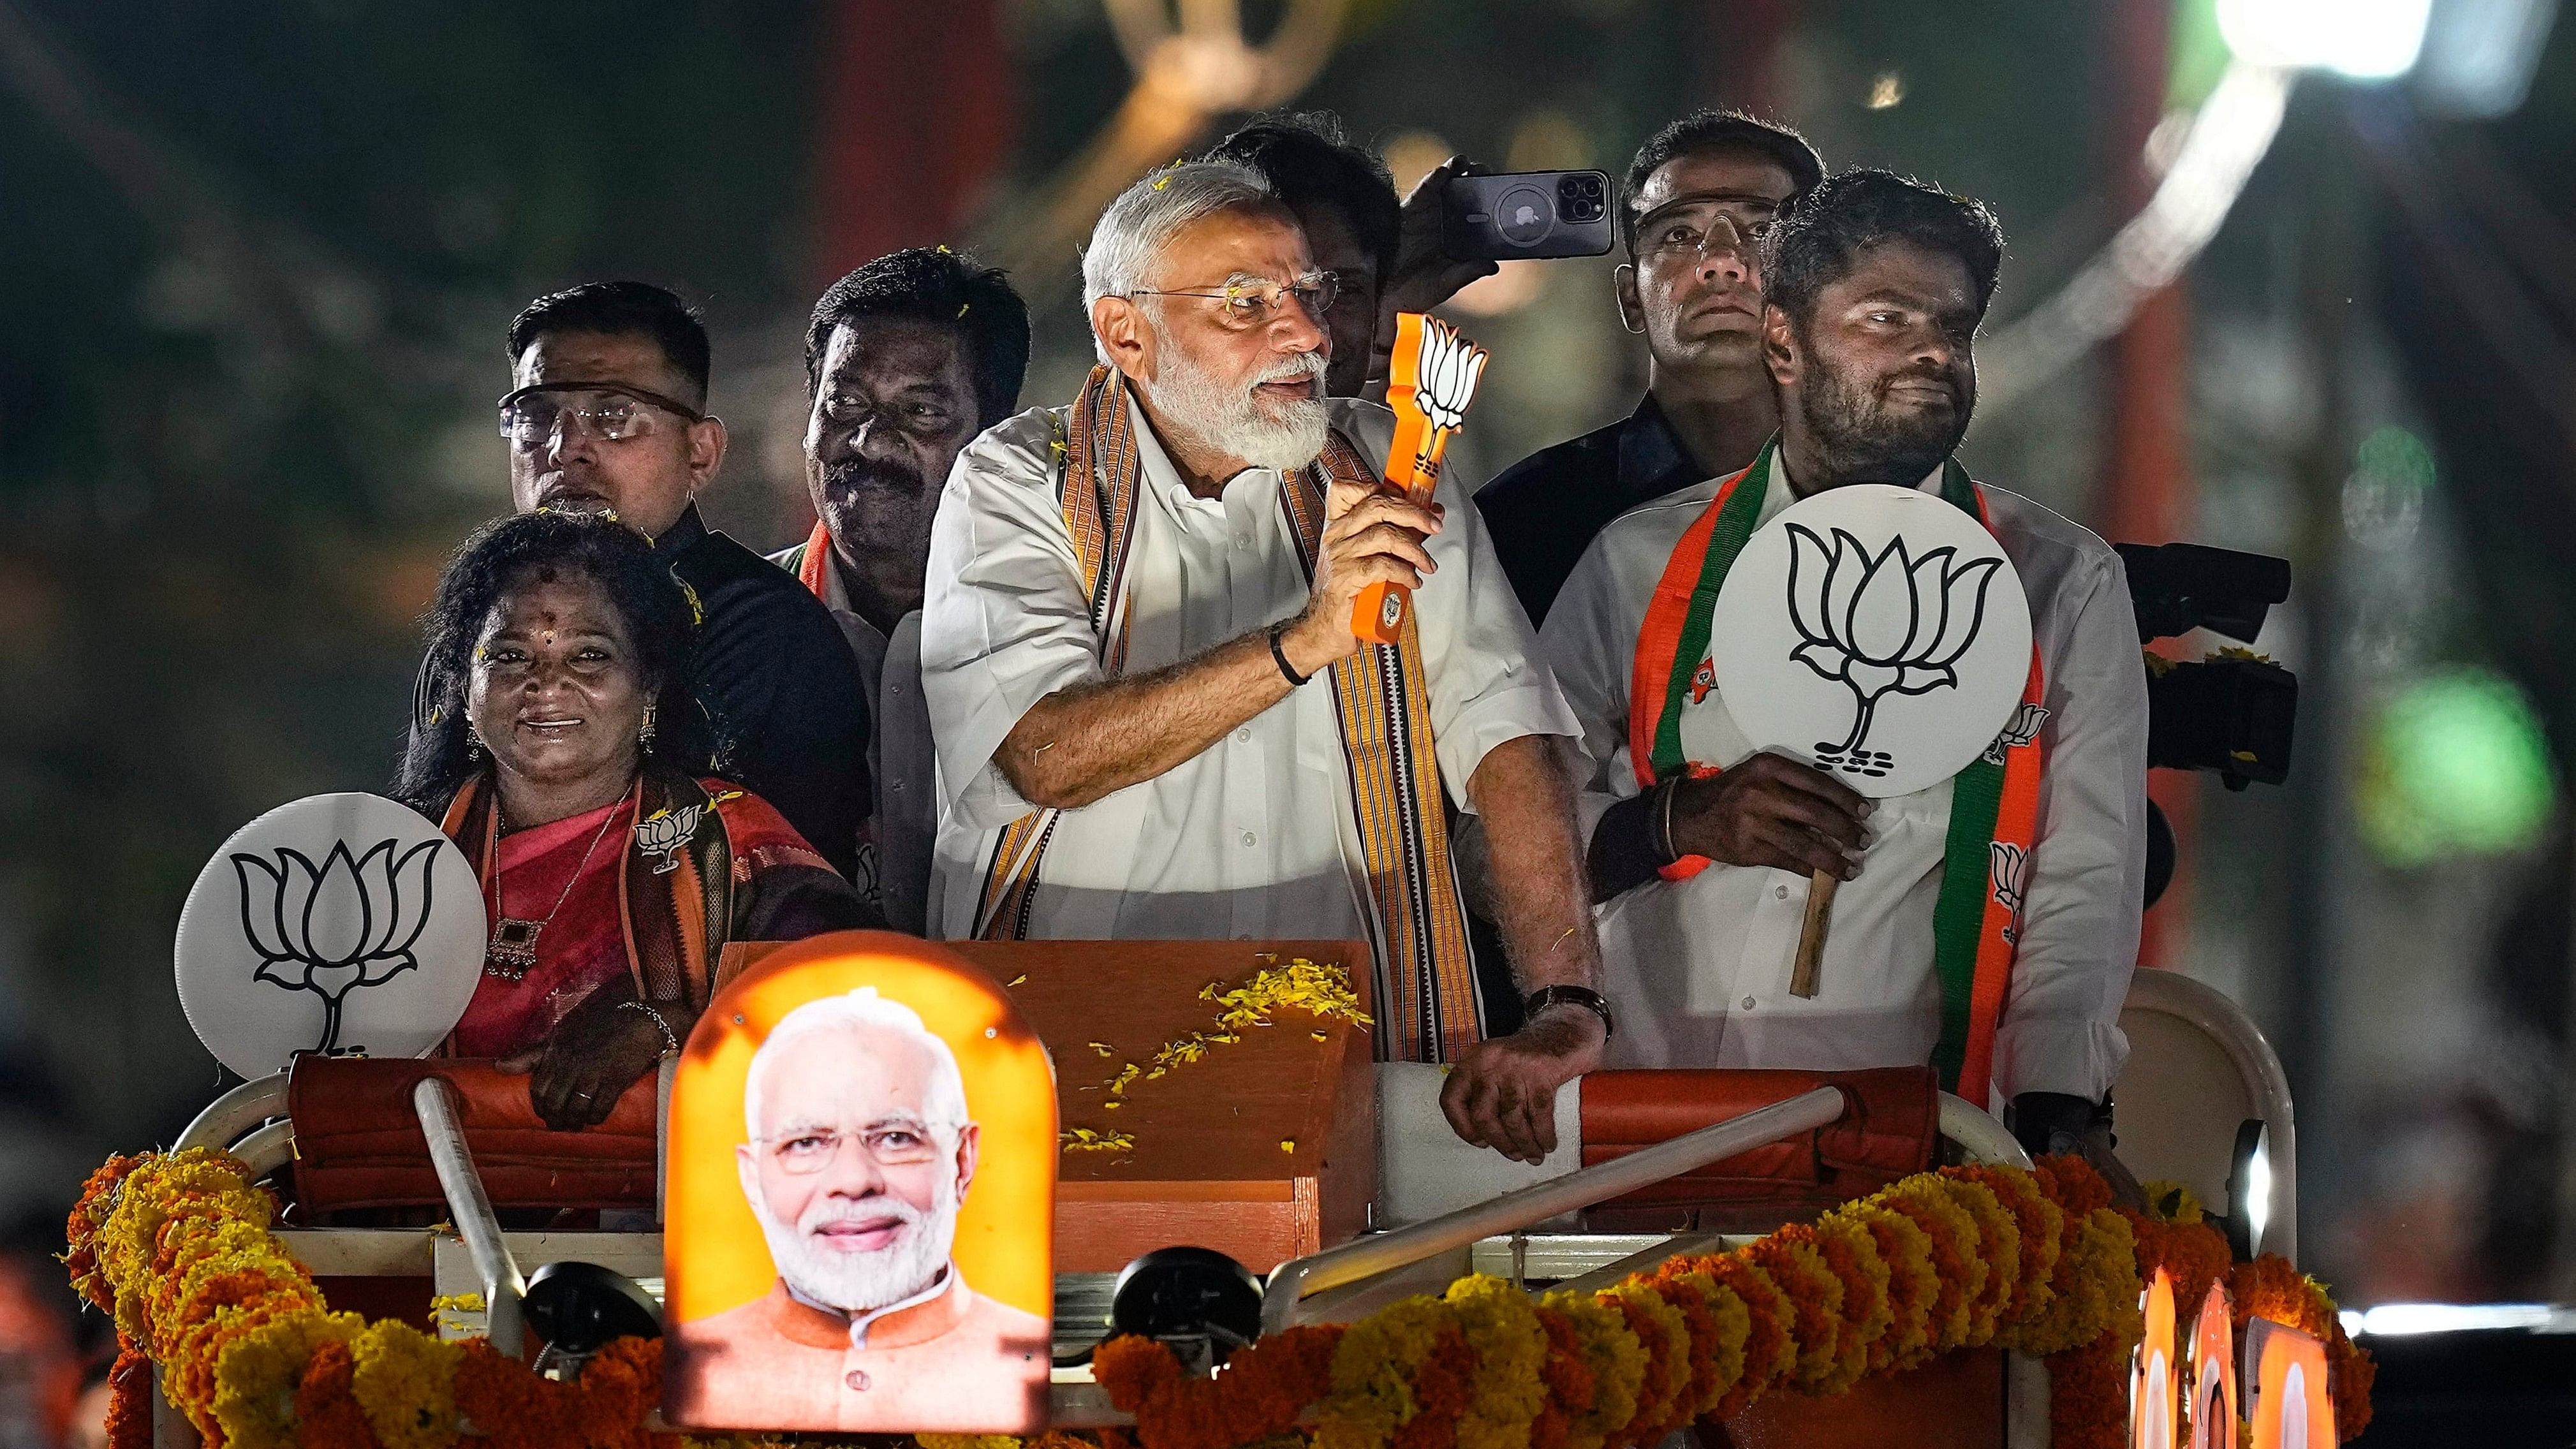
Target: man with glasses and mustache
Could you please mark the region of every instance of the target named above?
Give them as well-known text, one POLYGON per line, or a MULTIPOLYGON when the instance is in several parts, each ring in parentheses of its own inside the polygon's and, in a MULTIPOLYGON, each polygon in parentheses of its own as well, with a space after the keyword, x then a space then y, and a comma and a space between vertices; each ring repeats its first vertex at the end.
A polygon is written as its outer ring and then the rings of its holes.
POLYGON ((754 1054, 745 1078, 744 1119, 750 1139, 736 1149, 740 1181, 779 1276, 768 1294, 742 1306, 673 1328, 670 1410, 689 1426, 828 1431, 949 1431, 1044 1423, 1051 1329, 1046 1320, 973 1291, 952 1261, 959 1209, 977 1174, 978 1134, 954 1052, 911 1008, 864 989, 803 1004, 781 1018, 754 1054))
POLYGON ((1235 162, 1178 164, 1139 181, 1103 212, 1083 261, 1098 366, 1071 407, 1025 413, 981 436, 961 456, 934 526, 921 655, 946 799, 934 869, 944 935, 995 938, 1361 938, 1374 945, 1376 1046, 1387 1058, 1452 1062, 1443 1105, 1460 1136, 1533 1161, 1552 1148, 1554 1089, 1596 1061, 1608 1031, 1566 773, 1555 744, 1574 729, 1460 485, 1445 477, 1429 504, 1386 493, 1376 483, 1394 426, 1383 407, 1324 395, 1334 285, 1261 175, 1235 162), (1485 1038, 1446 833, 1450 803, 1490 818, 1512 964, 1531 994, 1528 1025, 1510 1036, 1485 1038), (1353 631, 1355 600, 1377 583, 1416 591, 1398 645, 1366 647, 1353 631))
POLYGON ((1762 357, 1779 397, 1780 428, 1747 468, 1632 511, 1604 528, 1568 581, 1542 631, 1547 653, 1585 730, 1590 865, 1612 998, 1625 1031, 1612 1050, 1618 1065, 1838 1069, 1935 1064, 1946 1087, 2003 1110, 2031 1151, 2082 1150, 2108 1169, 2108 1094, 2128 1051, 2117 1021, 2136 958, 2145 858, 2146 685, 2130 598, 2119 557, 2097 536, 2032 501, 1973 481, 1953 459, 1975 405, 1974 339, 1995 288, 2003 239, 1987 208, 1881 170, 1830 177, 1784 212, 1764 240, 1762 357), (1705 603, 1658 599, 1658 582, 1680 570, 1713 598, 1737 542, 1803 496, 1860 482, 1921 488, 1979 516, 2011 559, 2028 598, 2043 687, 1989 750, 1987 761, 2036 782, 2031 844, 2006 864, 1995 798, 1953 781, 1873 803, 1804 763, 1752 749, 1725 713, 1726 688, 1705 650, 1681 659, 1672 640, 1707 637, 1705 603), (1788 991, 1812 875, 1839 877, 1815 997, 1788 991), (1669 688, 1632 699, 1639 654, 1659 644, 1669 658, 1669 688), (1684 758, 1638 765, 1628 742, 1676 735, 1684 758))
POLYGON ((1031 346, 1026 307, 1003 275, 943 247, 920 247, 881 256, 849 273, 825 291, 812 310, 805 347, 812 396, 803 444, 807 485, 818 520, 807 541, 770 557, 824 602, 848 641, 871 713, 868 762, 873 804, 862 830, 854 882, 894 929, 922 935, 937 805, 929 720, 920 690, 919 627, 931 522, 955 457, 968 441, 1014 411, 1031 346))
POLYGON ((1543 624, 1562 584, 1600 528, 1629 508, 1744 467, 1777 425, 1772 388, 1759 351, 1761 291, 1754 256, 1758 239, 1782 204, 1818 183, 1823 169, 1815 149, 1795 130, 1740 113, 1703 110, 1670 123, 1641 147, 1625 173, 1619 217, 1629 259, 1613 273, 1621 325, 1647 342, 1648 390, 1630 417, 1541 451, 1499 473, 1476 497, 1498 554, 1530 619, 1543 624))
MULTIPOLYGON (((499 401, 514 508, 609 514, 645 536, 691 596, 699 617, 690 659, 691 691, 701 707, 699 718, 659 721, 658 729, 674 732, 692 771, 736 780, 772 804, 837 872, 851 875, 868 802, 868 721, 857 668, 824 606, 759 555, 703 523, 694 500, 719 472, 728 446, 726 428, 706 408, 712 350, 697 316, 669 291, 636 281, 584 284, 538 298, 517 316, 506 335, 513 389, 499 401)), ((415 731, 427 724, 427 695, 416 690, 415 731)))

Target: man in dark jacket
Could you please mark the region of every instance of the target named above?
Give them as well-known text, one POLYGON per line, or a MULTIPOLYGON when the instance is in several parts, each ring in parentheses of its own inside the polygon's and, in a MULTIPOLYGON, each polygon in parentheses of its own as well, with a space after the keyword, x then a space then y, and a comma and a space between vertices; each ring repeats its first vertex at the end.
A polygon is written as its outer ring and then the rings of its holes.
POLYGON ((1557 593, 1601 527, 1631 507, 1747 465, 1778 424, 1772 389, 1760 352, 1761 298, 1753 245, 1785 202, 1817 185, 1823 169, 1816 151, 1794 130, 1735 112, 1703 110, 1673 122, 1642 145, 1625 174, 1619 220, 1630 259, 1614 273, 1622 325, 1646 338, 1651 358, 1647 395, 1628 418, 1533 455, 1496 475, 1476 497, 1501 563, 1533 625, 1542 623, 1557 593))
POLYGON ((607 512, 645 535, 691 595, 700 617, 690 670, 701 718, 677 723, 693 767, 737 781, 772 804, 838 872, 850 874, 870 795, 866 763, 869 723, 857 668, 828 611, 793 578, 702 520, 693 500, 721 469, 728 437, 722 421, 706 412, 711 352, 703 325, 675 295, 645 283, 591 283, 536 299, 514 320, 507 336, 513 386, 499 406, 515 509, 607 512))

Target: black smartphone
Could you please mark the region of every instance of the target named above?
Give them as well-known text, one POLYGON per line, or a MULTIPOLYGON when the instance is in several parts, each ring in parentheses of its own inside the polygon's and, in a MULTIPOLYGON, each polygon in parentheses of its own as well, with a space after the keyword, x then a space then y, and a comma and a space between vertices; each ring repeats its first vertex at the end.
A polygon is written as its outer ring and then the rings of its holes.
POLYGON ((1443 200, 1443 251, 1454 260, 1518 260, 1590 256, 1608 253, 1613 243, 1609 178, 1600 170, 1461 175, 1448 181, 1443 200))

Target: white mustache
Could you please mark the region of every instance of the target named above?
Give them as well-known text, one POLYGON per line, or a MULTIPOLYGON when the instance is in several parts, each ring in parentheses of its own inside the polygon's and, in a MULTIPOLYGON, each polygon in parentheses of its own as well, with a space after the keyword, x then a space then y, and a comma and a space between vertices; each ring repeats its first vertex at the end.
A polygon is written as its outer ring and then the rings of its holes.
POLYGON ((833 1224, 891 1217, 898 1220, 907 1228, 918 1228, 923 1215, 899 1197, 884 1195, 860 1200, 834 1200, 818 1203, 807 1211, 798 1225, 800 1231, 810 1235, 833 1224))
POLYGON ((1249 387, 1258 387, 1271 382, 1321 377, 1327 370, 1328 364, 1320 352, 1309 351, 1297 354, 1266 370, 1251 380, 1249 387))

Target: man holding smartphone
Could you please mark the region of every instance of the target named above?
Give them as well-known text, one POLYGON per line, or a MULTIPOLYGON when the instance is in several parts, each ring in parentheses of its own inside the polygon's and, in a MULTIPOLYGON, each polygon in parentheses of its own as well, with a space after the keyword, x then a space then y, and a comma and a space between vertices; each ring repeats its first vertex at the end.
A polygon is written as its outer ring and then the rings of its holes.
POLYGON ((1539 452, 1497 475, 1476 497, 1502 564, 1530 620, 1540 623, 1591 539, 1615 516, 1656 497, 1745 467, 1778 424, 1773 392, 1760 351, 1762 306, 1754 245, 1784 202, 1816 186, 1824 171, 1818 153, 1797 131, 1737 112, 1702 110, 1667 125, 1640 148, 1625 174, 1618 220, 1630 259, 1615 272, 1622 325, 1647 339, 1651 359, 1647 394, 1629 418, 1539 452))

